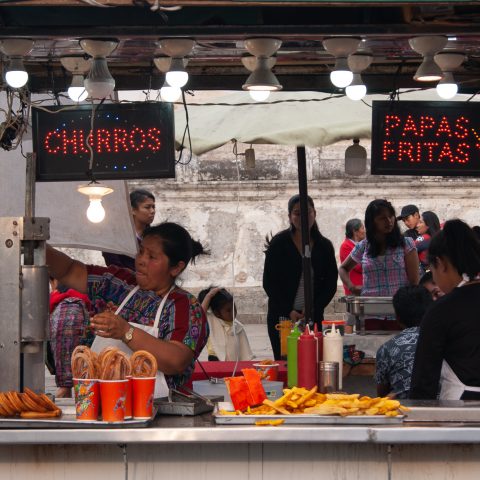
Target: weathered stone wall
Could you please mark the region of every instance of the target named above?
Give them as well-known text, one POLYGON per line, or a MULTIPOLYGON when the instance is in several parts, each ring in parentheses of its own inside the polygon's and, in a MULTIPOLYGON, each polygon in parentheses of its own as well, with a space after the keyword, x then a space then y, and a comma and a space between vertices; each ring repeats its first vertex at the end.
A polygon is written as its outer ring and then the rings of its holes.
MULTIPOLYGON (((264 322, 266 310, 266 299, 262 286, 265 236, 288 227, 286 206, 290 196, 298 192, 296 156, 295 148, 278 146, 254 146, 256 154, 256 169, 245 170, 243 157, 234 157, 231 144, 215 151, 192 159, 188 165, 177 165, 177 176, 176 180, 138 181, 130 182, 130 188, 143 187, 153 191, 157 200, 156 222, 167 220, 181 223, 212 252, 209 256, 200 258, 195 265, 189 267, 183 276, 184 286, 194 292, 211 284, 225 286, 236 294, 241 320, 249 322, 264 322)), ((388 198, 398 210, 407 203, 416 203, 421 210, 434 210, 442 221, 456 217, 462 218, 472 225, 480 223, 477 206, 480 189, 478 179, 443 179, 435 177, 376 177, 369 175, 358 177, 346 177, 344 173, 344 150, 351 142, 345 142, 321 149, 307 149, 308 190, 315 202, 318 222, 321 232, 332 241, 337 252, 344 237, 344 226, 347 220, 354 217, 363 218, 366 206, 373 198, 388 198)), ((82 258, 91 261, 101 261, 101 257, 83 251, 82 258)), ((341 310, 331 305, 329 315, 339 315, 341 310)), ((237 148, 240 153, 249 146, 243 145, 237 148)), ((338 294, 342 294, 344 289, 339 285, 338 294)))

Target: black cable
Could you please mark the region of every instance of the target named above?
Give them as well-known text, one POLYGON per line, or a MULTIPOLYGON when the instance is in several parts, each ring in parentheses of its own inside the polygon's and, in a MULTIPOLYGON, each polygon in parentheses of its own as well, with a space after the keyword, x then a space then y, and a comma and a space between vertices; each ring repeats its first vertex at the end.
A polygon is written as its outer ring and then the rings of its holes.
POLYGON ((192 158, 192 148, 190 131, 189 124, 189 118, 187 105, 185 96, 185 92, 186 91, 182 90, 182 98, 183 104, 185 111, 185 115, 186 123, 180 147, 180 151, 178 161, 177 159, 176 164, 187 165, 191 162, 192 158), (188 138, 189 158, 185 163, 181 161, 183 153, 185 140, 185 136, 189 137, 188 138))

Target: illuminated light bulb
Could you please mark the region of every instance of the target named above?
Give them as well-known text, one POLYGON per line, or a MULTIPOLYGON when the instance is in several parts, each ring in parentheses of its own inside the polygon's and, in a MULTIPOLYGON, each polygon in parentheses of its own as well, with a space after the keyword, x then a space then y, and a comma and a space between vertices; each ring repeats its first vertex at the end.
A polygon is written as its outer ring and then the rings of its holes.
POLYGON ((11 58, 10 62, 5 75, 5 79, 8 84, 13 88, 21 88, 27 83, 28 79, 28 74, 25 69, 23 62, 21 58, 11 58))
POLYGON ((169 70, 166 74, 166 80, 170 86, 174 87, 181 88, 187 84, 189 76, 185 69, 182 58, 172 58, 171 65, 169 70))
POLYGON ((102 205, 102 197, 109 194, 113 192, 113 189, 104 185, 98 183, 92 182, 91 184, 79 186, 77 189, 78 192, 88 196, 90 203, 86 213, 88 220, 93 223, 98 223, 102 222, 105 217, 105 211, 102 205))
POLYGON ((335 65, 334 69, 330 74, 330 79, 333 85, 339 88, 344 88, 351 84, 353 78, 353 74, 350 70, 346 58, 338 58, 335 65))
POLYGON ((100 198, 90 198, 90 203, 86 213, 88 220, 93 223, 99 223, 103 221, 105 217, 105 210, 102 205, 102 202, 100 198))
POLYGON ((254 100, 259 102, 264 101, 268 99, 270 95, 270 91, 266 90, 249 90, 250 97, 254 100))
POLYGON ((346 87, 346 94, 348 98, 354 101, 358 101, 364 98, 366 94, 367 90, 365 85, 350 85, 346 87))
POLYGON ((88 93, 84 85, 84 80, 83 75, 73 75, 71 86, 68 89, 68 94, 71 100, 78 103, 84 100, 88 97, 88 93))
POLYGON ((436 87, 437 93, 440 97, 447 100, 453 98, 458 92, 458 87, 456 83, 439 83, 436 87))
POLYGON ((160 96, 162 101, 165 102, 174 102, 178 100, 181 96, 182 92, 180 88, 174 87, 165 82, 161 89, 160 90, 160 96))

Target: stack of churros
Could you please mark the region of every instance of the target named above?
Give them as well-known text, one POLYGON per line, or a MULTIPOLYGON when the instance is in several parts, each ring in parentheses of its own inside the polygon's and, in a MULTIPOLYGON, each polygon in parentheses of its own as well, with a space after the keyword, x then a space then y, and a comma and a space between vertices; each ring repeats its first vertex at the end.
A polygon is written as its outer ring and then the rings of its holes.
POLYGON ((38 419, 59 417, 62 411, 43 393, 39 395, 26 387, 24 393, 13 391, 0 393, 0 416, 5 417, 10 417, 19 416, 26 419, 38 419))
POLYGON ((155 377, 157 373, 158 367, 156 358, 152 354, 148 352, 143 350, 139 350, 132 354, 130 359, 132 372, 132 376, 137 378, 142 377, 155 377))
POLYGON ((71 359, 71 369, 73 378, 80 379, 97 379, 99 373, 98 364, 99 362, 97 354, 87 347, 79 345, 73 351, 71 359))
POLYGON ((125 380, 131 373, 131 364, 128 355, 116 348, 108 347, 101 352, 99 356, 99 378, 103 380, 125 380))

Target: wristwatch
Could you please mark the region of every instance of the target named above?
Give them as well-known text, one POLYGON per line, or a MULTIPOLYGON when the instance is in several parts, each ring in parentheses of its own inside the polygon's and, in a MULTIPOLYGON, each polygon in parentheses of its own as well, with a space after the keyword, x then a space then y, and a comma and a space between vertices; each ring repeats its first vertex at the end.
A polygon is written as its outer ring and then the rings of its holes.
POLYGON ((122 339, 125 344, 127 344, 133 339, 133 335, 134 331, 135 330, 133 326, 130 326, 129 330, 127 331, 122 339))

